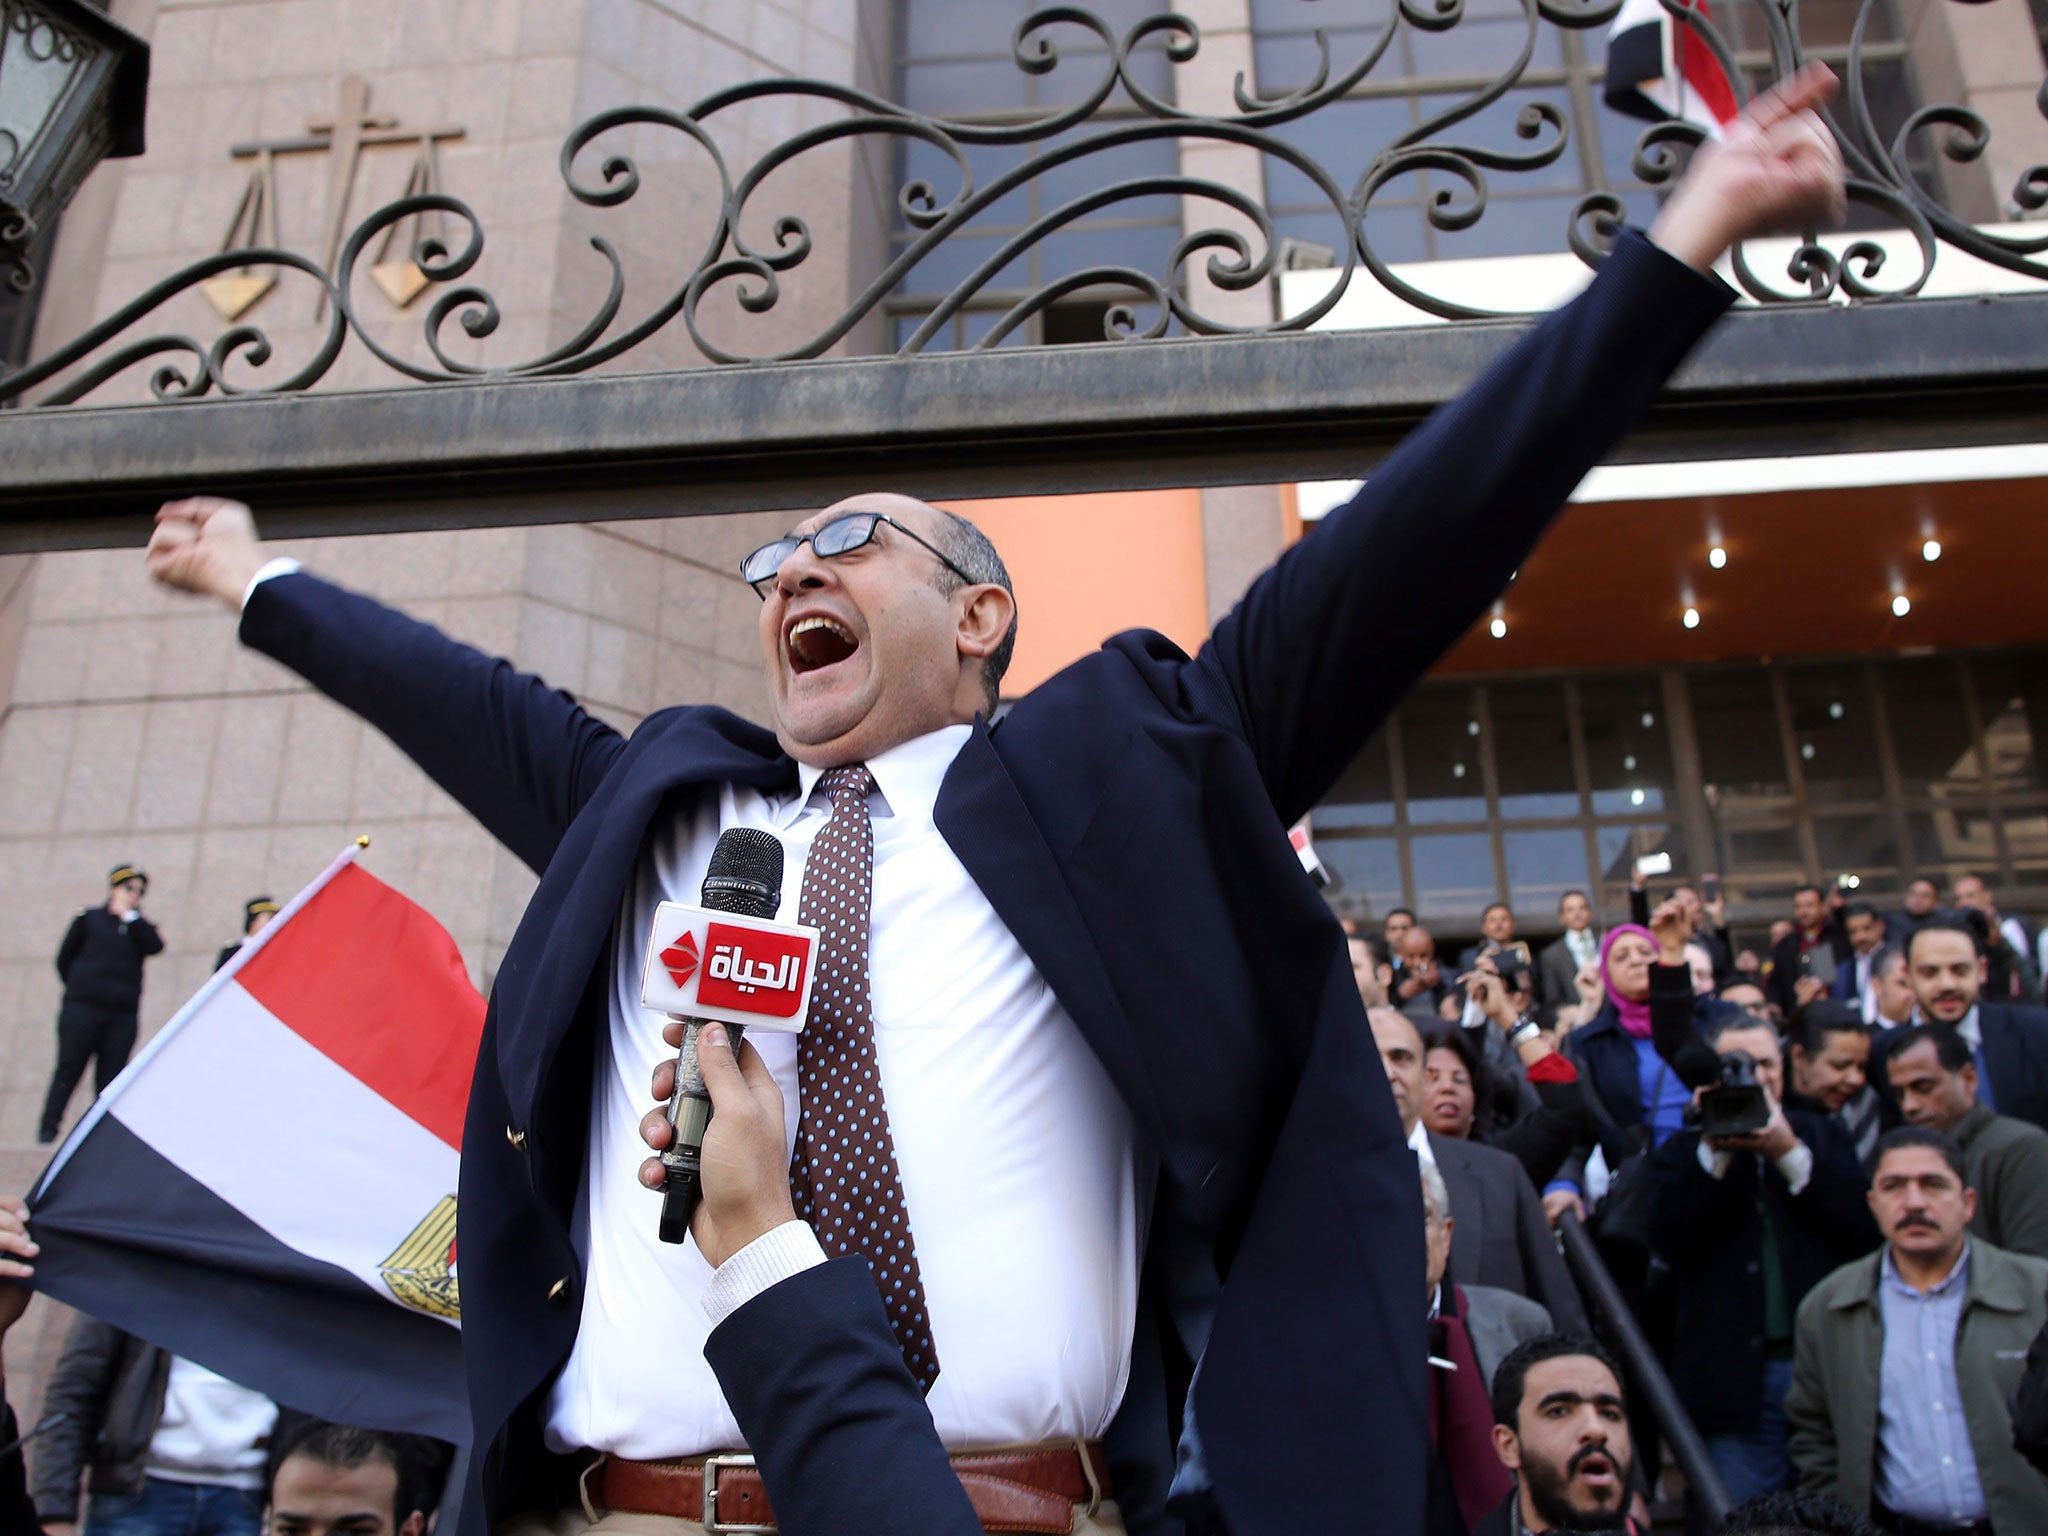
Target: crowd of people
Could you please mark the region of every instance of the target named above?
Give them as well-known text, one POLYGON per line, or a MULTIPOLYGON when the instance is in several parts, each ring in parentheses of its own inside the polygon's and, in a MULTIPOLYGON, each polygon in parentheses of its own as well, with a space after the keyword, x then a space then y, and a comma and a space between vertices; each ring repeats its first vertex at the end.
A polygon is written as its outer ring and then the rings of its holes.
MULTIPOLYGON (((1731 936, 1719 901, 1683 884, 1655 904, 1640 878, 1631 891, 1632 921, 1599 933, 1584 892, 1562 897, 1556 938, 1532 949, 1506 903, 1485 910, 1480 939, 1444 967, 1429 933, 1406 908, 1350 938, 1355 976, 1403 1123, 1423 1168, 1432 1316, 1451 1322, 1486 1380, 1515 1341, 1585 1330, 1581 1298, 1546 1228, 1568 1211, 1588 1226, 1644 1337, 1653 1343, 1731 1501, 1798 1492, 1830 1498, 1894 1533, 2048 1531, 2048 1446, 2014 1425, 2027 1393, 2048 1391, 2039 1365, 2022 1393, 2022 1366, 2048 1312, 2048 1011, 2039 1006, 2043 937, 2028 920, 2004 913, 1982 877, 1961 875, 1944 896, 1933 880, 1912 880, 1897 912, 1815 885, 1801 887, 1765 949, 1731 936)), ((1438 1507, 1493 1492, 1494 1462, 1449 1455, 1438 1507)))

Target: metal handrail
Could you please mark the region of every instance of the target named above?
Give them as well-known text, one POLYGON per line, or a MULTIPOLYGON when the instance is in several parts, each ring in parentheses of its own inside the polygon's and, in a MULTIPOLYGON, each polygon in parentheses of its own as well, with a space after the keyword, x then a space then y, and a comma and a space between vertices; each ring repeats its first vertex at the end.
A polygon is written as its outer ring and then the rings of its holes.
POLYGON ((1634 1399, 1647 1408, 1685 1477, 1709 1530, 1719 1526, 1729 1513, 1730 1501, 1701 1437, 1583 1224, 1572 1211, 1562 1212, 1556 1224, 1566 1265, 1594 1317, 1595 1330, 1603 1343, 1618 1356, 1628 1376, 1634 1399))

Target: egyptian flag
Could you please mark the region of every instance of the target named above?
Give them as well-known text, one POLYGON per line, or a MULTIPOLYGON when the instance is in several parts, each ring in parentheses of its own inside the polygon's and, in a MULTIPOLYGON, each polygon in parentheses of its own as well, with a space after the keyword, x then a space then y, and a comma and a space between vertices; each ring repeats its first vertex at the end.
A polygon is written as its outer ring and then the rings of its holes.
MULTIPOLYGON (((1736 92, 1714 53, 1698 34, 1675 18, 1659 0, 1625 0, 1609 31, 1604 96, 1607 105, 1617 111, 1652 123, 1678 119, 1702 129, 1710 139, 1719 139, 1740 114, 1736 92)), ((1682 9, 1695 10, 1703 20, 1712 17, 1705 0, 1678 0, 1682 9)))
POLYGON ((353 847, 215 974, 94 1103, 30 1196, 38 1287, 71 1305, 297 1409, 349 1424, 467 1441, 468 1418, 459 1349, 455 1199, 464 1110, 485 1012, 452 939, 430 915, 356 866, 353 847))

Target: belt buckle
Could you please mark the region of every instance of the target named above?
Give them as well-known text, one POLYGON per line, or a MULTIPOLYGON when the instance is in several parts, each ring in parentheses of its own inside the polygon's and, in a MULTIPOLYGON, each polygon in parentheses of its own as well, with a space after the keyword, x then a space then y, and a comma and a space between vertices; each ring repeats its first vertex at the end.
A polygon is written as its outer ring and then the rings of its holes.
POLYGON ((756 1467, 755 1458, 746 1452, 707 1456, 702 1465, 703 1488, 702 1499, 704 1529, 708 1536, 761 1536, 765 1533, 774 1533, 779 1529, 774 1525, 727 1523, 719 1520, 717 1512, 717 1484, 719 1472, 728 1467, 756 1467))

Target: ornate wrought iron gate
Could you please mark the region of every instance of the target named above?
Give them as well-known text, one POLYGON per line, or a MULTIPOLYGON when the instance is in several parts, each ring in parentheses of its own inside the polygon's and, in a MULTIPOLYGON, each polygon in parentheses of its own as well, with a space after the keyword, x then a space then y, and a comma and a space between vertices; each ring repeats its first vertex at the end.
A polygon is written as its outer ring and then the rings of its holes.
MULTIPOLYGON (((628 107, 599 114, 568 135, 559 162, 570 195, 600 212, 650 194, 618 134, 677 134, 714 167, 723 200, 683 281, 644 299, 611 241, 590 240, 609 277, 588 322, 537 358, 493 368, 459 360, 443 340, 451 323, 474 340, 498 328, 498 303, 470 278, 485 248, 482 223, 460 198, 427 190, 384 205, 353 228, 331 267, 280 247, 236 248, 182 270, 0 387, 0 508, 0 551, 137 541, 163 495, 197 488, 261 495, 277 532, 348 532, 797 506, 876 479, 933 496, 1353 475, 1509 341, 1522 324, 1439 296, 1377 247, 1374 215, 1395 183, 1423 186, 1430 227, 1457 232, 1485 219, 1496 183, 1556 166, 1585 126, 1563 107, 1532 97, 1513 113, 1511 144, 1474 127, 1523 97, 1543 38, 1576 39, 1614 22, 1624 0, 1518 0, 1522 42, 1509 64, 1342 169, 1306 151, 1289 131, 1318 113, 1371 97, 1397 41, 1462 35, 1468 0, 1394 0, 1376 25, 1317 37, 1311 77, 1294 91, 1260 96, 1239 79, 1228 112, 1181 106, 1165 83, 1204 47, 1194 20, 1160 11, 1121 29, 1075 5, 1035 11, 1014 33, 1011 63, 1026 76, 1092 70, 1087 86, 1058 108, 969 118, 932 116, 840 83, 760 79, 714 93, 688 112, 628 107), (1335 277, 1324 298, 1276 320, 1239 302, 1267 291, 1287 246, 1257 189, 1176 169, 1091 185, 1031 217, 906 322, 894 357, 825 357, 883 314, 913 269, 1028 185, 1155 144, 1229 146, 1287 171, 1326 205, 1335 277), (812 334, 750 346, 700 324, 707 303, 770 318, 820 249, 799 212, 759 206, 776 170, 823 146, 859 140, 897 148, 897 244, 857 295, 812 334), (1019 258, 1100 208, 1150 199, 1211 208, 1217 220, 1184 229, 1160 271, 1110 262, 1060 272, 995 306, 969 351, 932 350, 1019 258), (198 284, 250 270, 281 274, 321 295, 326 329, 308 358, 285 362, 256 324, 234 323, 211 340, 146 332, 153 311, 198 284), (421 231, 412 259, 436 292, 410 354, 386 346, 357 312, 357 270, 402 225, 421 231), (1450 324, 1346 334, 1311 330, 1352 282, 1376 282, 1450 324), (719 129, 736 108, 784 100, 811 121, 740 168, 728 164, 719 129), (1078 294, 1096 297, 1108 346, 1004 346, 1078 294), (707 366, 645 375, 602 371, 679 326, 707 366), (349 346, 372 353, 400 387, 348 392, 316 389, 349 346), (153 403, 99 407, 99 395, 150 366, 153 403)), ((1977 162, 1992 139, 1986 120, 1963 104, 1921 105, 1885 135, 1866 83, 1868 31, 1881 0, 1861 0, 1845 52, 1845 91, 1833 115, 1860 209, 1906 233, 1918 267, 1900 274, 1873 240, 1802 240, 1781 273, 1737 252, 1734 272, 1757 306, 1731 316, 1680 376, 1629 457, 1702 457, 2033 440, 2048 426, 2048 292, 1922 298, 1938 264, 1959 252, 2030 282, 2048 276, 2048 229, 1975 226, 1953 211, 1926 166, 1977 162)), ((1679 37, 1712 56, 1738 92, 1805 59, 1798 0, 1746 0, 1762 53, 1745 57, 1700 5, 1660 0, 1679 37)), ((1701 128, 1674 120, 1643 129, 1630 157, 1636 202, 1670 181, 1701 128)), ((1631 201, 1599 187, 1573 205, 1558 245, 1595 264, 1631 201)), ((2020 173, 2008 201, 2023 216, 2048 207, 2048 165, 2020 173)))

